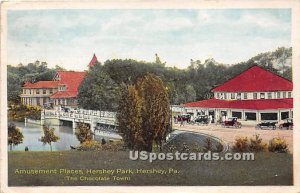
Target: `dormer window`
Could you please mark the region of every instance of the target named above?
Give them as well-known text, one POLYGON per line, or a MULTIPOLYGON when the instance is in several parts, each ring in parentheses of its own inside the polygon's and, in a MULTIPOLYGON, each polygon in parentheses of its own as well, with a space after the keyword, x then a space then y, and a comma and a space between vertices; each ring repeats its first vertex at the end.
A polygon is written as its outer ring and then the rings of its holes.
POLYGON ((236 99, 239 100, 241 99, 241 93, 237 93, 236 99))
POLYGON ((265 99, 265 93, 260 93, 260 99, 265 99))
POLYGON ((244 99, 248 99, 248 93, 244 93, 244 99))
POLYGON ((66 89, 66 85, 59 85, 58 90, 61 91, 65 91, 66 89))
POLYGON ((292 98, 292 93, 290 92, 288 92, 288 98, 292 98))

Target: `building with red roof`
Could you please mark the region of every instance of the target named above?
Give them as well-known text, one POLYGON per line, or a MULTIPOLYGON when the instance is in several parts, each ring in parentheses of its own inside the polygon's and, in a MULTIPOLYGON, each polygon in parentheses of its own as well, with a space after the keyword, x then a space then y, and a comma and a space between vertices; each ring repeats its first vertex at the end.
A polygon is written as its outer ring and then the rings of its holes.
POLYGON ((255 65, 240 74, 227 81, 223 84, 212 89, 214 97, 209 99, 184 104, 181 109, 184 113, 188 113, 194 116, 201 115, 209 115, 213 121, 224 119, 228 117, 236 117, 242 120, 253 121, 280 121, 288 118, 292 118, 293 110, 293 83, 290 81, 263 68, 259 66, 255 65))
MULTIPOLYGON (((46 104, 53 106, 53 105, 58 106, 60 105, 65 106, 77 106, 77 100, 78 90, 81 83, 85 77, 87 72, 65 71, 57 71, 57 72, 52 81, 39 81, 34 83, 28 82, 30 81, 25 82, 22 88, 23 91, 21 95, 20 94, 22 104, 38 106, 42 106, 46 104)), ((97 58, 95 54, 89 64, 89 67, 93 66, 97 63, 97 58)))
POLYGON ((70 106, 77 106, 77 100, 78 90, 81 83, 84 79, 86 72, 64 71, 58 71, 52 81, 39 81, 35 83, 26 82, 22 88, 24 92, 20 95, 22 104, 36 105, 34 106, 41 106, 45 104, 59 105, 70 106))

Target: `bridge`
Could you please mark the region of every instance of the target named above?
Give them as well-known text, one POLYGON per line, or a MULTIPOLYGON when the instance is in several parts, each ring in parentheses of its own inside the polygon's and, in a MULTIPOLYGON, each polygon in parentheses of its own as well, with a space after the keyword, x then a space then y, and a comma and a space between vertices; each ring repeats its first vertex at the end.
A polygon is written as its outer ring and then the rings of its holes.
POLYGON ((116 119, 116 112, 100 111, 91 110, 79 109, 74 109, 68 108, 67 112, 66 110, 61 108, 56 108, 58 109, 50 110, 44 109, 41 113, 41 120, 42 124, 56 124, 61 125, 65 122, 68 122, 72 124, 72 128, 74 129, 77 127, 78 123, 85 123, 89 124, 93 132, 97 131, 98 130, 102 130, 115 131, 117 126, 116 119))

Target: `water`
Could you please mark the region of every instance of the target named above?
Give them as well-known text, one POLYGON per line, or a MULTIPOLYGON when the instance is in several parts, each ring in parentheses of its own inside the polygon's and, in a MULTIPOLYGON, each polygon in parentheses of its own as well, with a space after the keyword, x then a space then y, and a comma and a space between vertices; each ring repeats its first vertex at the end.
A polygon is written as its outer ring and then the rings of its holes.
MULTIPOLYGON (((42 126, 33 124, 26 124, 22 122, 13 122, 21 131, 22 132, 24 137, 23 139, 23 143, 20 144, 16 146, 13 146, 13 150, 19 150, 24 151, 26 146, 29 148, 29 151, 50 151, 50 147, 49 144, 42 145, 44 144, 40 141, 40 138, 44 135, 42 126)), ((76 137, 75 132, 76 131, 69 126, 50 126, 50 128, 55 128, 55 134, 61 138, 56 142, 52 142, 52 149, 53 151, 58 150, 70 150, 70 146, 78 146, 80 143, 76 137)), ((110 134, 101 133, 103 134, 95 136, 95 140, 99 141, 103 138, 106 140, 120 138, 118 135, 112 133, 110 134)))

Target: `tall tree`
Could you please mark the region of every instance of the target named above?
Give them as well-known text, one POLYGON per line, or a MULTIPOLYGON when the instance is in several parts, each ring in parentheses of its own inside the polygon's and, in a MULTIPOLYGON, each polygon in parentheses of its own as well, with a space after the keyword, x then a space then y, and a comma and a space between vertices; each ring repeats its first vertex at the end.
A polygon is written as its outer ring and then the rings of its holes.
POLYGON ((142 99, 139 95, 137 90, 136 90, 135 86, 131 85, 130 85, 126 88, 128 89, 123 89, 123 93, 121 98, 120 101, 117 113, 118 127, 118 131, 121 135, 125 143, 129 149, 139 148, 139 145, 136 143, 143 143, 143 141, 140 141, 140 135, 142 120, 141 114, 142 104, 142 99))
POLYGON ((23 135, 19 128, 16 127, 16 125, 11 123, 11 124, 8 125, 8 145, 10 146, 10 150, 12 150, 12 147, 16 145, 21 144, 23 141, 24 136, 23 135))
POLYGON ((42 144, 49 144, 50 148, 51 152, 52 150, 52 142, 56 142, 60 139, 57 135, 56 136, 54 132, 55 130, 54 128, 50 128, 47 126, 43 126, 44 137, 43 135, 40 140, 42 140, 40 141, 44 143, 42 144))
POLYGON ((137 84, 137 89, 140 96, 143 100, 141 112, 142 121, 141 132, 141 140, 143 143, 141 149, 151 152, 152 150, 153 143, 155 143, 161 147, 162 143, 166 136, 169 128, 170 116, 170 109, 168 96, 167 91, 161 79, 153 74, 148 74, 139 80, 137 84))

